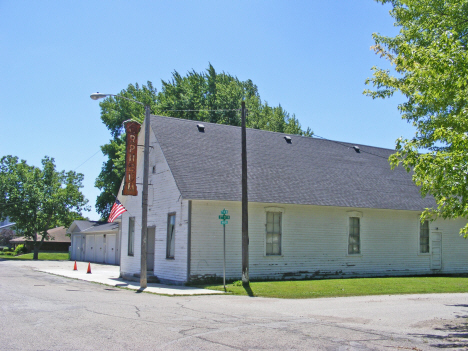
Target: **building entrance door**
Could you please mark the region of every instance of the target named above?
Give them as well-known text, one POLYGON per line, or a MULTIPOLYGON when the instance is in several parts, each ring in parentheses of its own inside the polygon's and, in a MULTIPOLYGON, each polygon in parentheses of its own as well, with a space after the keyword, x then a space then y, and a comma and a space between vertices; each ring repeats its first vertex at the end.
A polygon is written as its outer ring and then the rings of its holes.
POLYGON ((155 250, 155 227, 148 227, 147 232, 147 270, 152 271, 154 270, 154 264, 155 254, 154 256, 155 250))
POLYGON ((431 235, 431 268, 434 270, 440 270, 442 267, 442 252, 441 233, 439 232, 432 232, 431 235))

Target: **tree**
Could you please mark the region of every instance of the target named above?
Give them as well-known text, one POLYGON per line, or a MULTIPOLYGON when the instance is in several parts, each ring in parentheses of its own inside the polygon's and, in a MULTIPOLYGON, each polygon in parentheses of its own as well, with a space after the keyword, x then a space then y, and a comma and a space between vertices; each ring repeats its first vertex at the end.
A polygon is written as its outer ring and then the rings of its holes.
POLYGON ((10 242, 8 242, 16 237, 16 235, 14 231, 11 227, 6 228, 0 229, 0 245, 8 246, 9 247, 10 246, 10 242))
POLYGON ((60 226, 69 226, 73 220, 82 218, 81 211, 88 210, 86 200, 81 192, 83 177, 81 173, 57 171, 55 166, 54 159, 46 156, 42 161, 42 168, 28 165, 24 160, 18 161, 18 157, 9 156, 1 157, 0 164, 0 220, 8 218, 17 224, 15 226, 18 233, 33 241, 34 249, 33 259, 38 259, 38 252, 44 240, 49 240, 48 229, 60 226))
MULTIPOLYGON (((257 87, 251 80, 241 81, 236 77, 226 73, 217 73, 211 63, 206 72, 198 73, 194 71, 188 72, 186 76, 181 76, 176 70, 172 74, 172 79, 168 81, 162 81, 162 89, 158 94, 151 81, 141 87, 137 84, 128 86, 126 90, 122 90, 119 95, 139 101, 150 106, 152 114, 162 115, 179 118, 240 126, 240 109, 241 103, 244 99, 248 110, 247 127, 287 133, 311 136, 312 132, 309 128, 303 132, 300 124, 295 115, 291 115, 280 106, 272 107, 261 100, 257 87)), ((104 164, 95 184, 101 191, 96 202, 96 208, 103 218, 107 217, 117 194, 124 174, 125 160, 125 142, 122 125, 125 120, 133 119, 142 123, 144 119, 144 110, 143 106, 122 99, 110 97, 100 103, 101 109, 101 119, 110 131, 113 139, 107 144, 101 147, 102 152, 109 158, 104 164)))
MULTIPOLYGON (((423 219, 468 217, 468 104, 468 64, 467 47, 468 25, 468 0, 375 0, 383 4, 390 3, 393 7, 389 14, 395 19, 395 25, 400 27, 400 33, 394 37, 372 34, 376 44, 372 48, 395 66, 395 72, 373 67, 373 78, 367 79, 366 84, 372 83, 376 90, 366 90, 364 93, 373 98, 387 98, 399 91, 408 100, 398 106, 403 118, 413 124, 418 130, 412 139, 398 138, 396 146, 396 153, 390 157, 390 161, 393 167, 402 164, 408 172, 413 171, 413 179, 420 188, 423 196, 430 194, 435 198, 437 204, 436 208, 426 209, 422 215, 423 219)), ((460 231, 468 237, 468 225, 460 231)))

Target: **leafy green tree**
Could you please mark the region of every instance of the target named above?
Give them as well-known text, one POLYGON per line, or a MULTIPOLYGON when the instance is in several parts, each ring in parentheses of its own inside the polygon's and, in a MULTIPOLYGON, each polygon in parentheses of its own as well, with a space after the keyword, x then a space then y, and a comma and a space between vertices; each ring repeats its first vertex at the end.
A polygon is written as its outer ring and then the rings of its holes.
POLYGON ((16 223, 15 227, 18 233, 33 241, 34 249, 33 259, 38 259, 38 252, 44 240, 50 240, 46 230, 60 226, 69 226, 73 220, 82 218, 81 211, 87 209, 87 201, 81 192, 83 178, 82 174, 73 172, 57 171, 55 166, 54 159, 46 156, 42 161, 42 168, 28 165, 25 161, 9 155, 1 158, 0 163, 0 220, 4 220, 7 216, 11 221, 16 223))
MULTIPOLYGON (((398 106, 403 118, 413 124, 418 130, 412 139, 397 139, 396 152, 390 159, 393 168, 401 163, 408 171, 413 171, 413 179, 420 188, 423 196, 430 194, 436 199, 437 207, 424 211, 422 218, 468 218, 468 212, 468 104, 468 58, 467 53, 468 19, 468 0, 375 0, 381 3, 393 5, 390 15, 395 19, 395 25, 400 27, 400 33, 394 37, 390 37, 374 34, 375 52, 388 60, 395 68, 395 72, 373 67, 373 77, 365 82, 373 85, 376 89, 363 92, 373 98, 387 98, 399 92, 408 100, 398 106)), ((462 229, 461 233, 468 237, 468 225, 462 229)))
MULTIPOLYGON (((211 63, 205 72, 200 73, 193 71, 188 72, 186 76, 180 75, 177 71, 173 71, 171 80, 162 82, 162 91, 158 93, 150 81, 141 87, 137 84, 128 86, 126 90, 122 90, 119 95, 136 100, 150 106, 152 114, 230 125, 241 126, 240 111, 241 102, 245 100, 248 111, 246 127, 309 136, 313 134, 310 128, 303 131, 297 118, 286 111, 280 106, 272 107, 261 100, 257 87, 251 80, 243 81, 224 72, 217 73, 211 63)), ((113 139, 101 148, 108 159, 104 164, 95 184, 101 191, 96 202, 96 208, 103 218, 107 217, 117 194, 124 174, 125 160, 125 148, 124 131, 122 125, 125 120, 133 119, 143 124, 144 116, 144 107, 123 99, 110 97, 100 103, 101 109, 101 119, 110 131, 113 139)))
POLYGON ((16 237, 16 235, 14 231, 11 227, 7 228, 4 228, 0 230, 0 245, 8 246, 9 247, 10 246, 10 242, 8 242, 16 237))

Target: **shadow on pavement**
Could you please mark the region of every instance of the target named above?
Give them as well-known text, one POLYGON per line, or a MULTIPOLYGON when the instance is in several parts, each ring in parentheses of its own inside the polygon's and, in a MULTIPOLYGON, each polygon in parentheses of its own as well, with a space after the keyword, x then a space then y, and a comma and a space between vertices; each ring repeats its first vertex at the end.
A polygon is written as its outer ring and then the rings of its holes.
MULTIPOLYGON (((437 327, 434 327, 434 330, 441 331, 446 335, 426 334, 411 334, 417 336, 422 337, 429 340, 430 346, 437 348, 444 349, 468 349, 468 315, 457 315, 455 320, 449 322, 437 327)), ((448 305, 450 306, 463 307, 468 308, 468 305, 460 304, 455 305, 448 305)))

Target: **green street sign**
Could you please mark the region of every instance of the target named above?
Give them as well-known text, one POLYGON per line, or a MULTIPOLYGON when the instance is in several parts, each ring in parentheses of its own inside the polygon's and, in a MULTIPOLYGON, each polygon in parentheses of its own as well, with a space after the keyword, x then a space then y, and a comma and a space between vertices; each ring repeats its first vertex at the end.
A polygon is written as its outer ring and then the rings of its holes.
POLYGON ((221 215, 218 216, 219 219, 221 219, 221 224, 224 225, 228 224, 228 221, 226 220, 230 219, 230 217, 228 214, 227 216, 228 210, 224 209, 221 211, 221 215))

